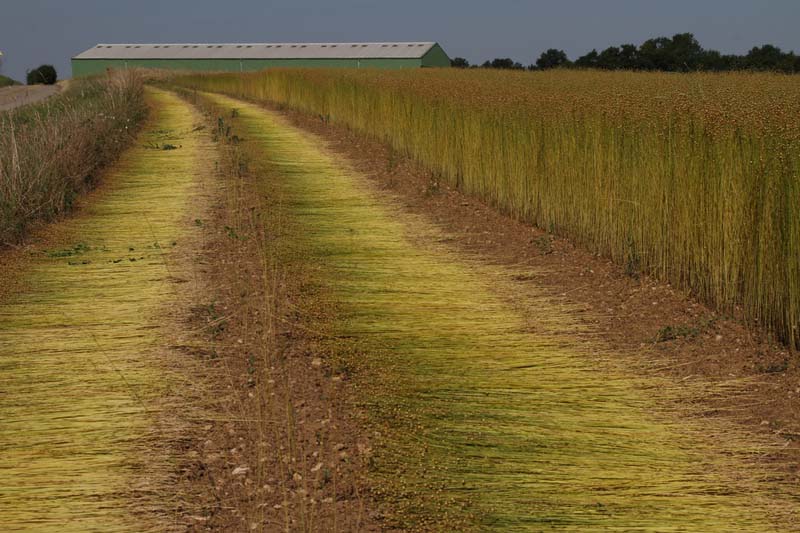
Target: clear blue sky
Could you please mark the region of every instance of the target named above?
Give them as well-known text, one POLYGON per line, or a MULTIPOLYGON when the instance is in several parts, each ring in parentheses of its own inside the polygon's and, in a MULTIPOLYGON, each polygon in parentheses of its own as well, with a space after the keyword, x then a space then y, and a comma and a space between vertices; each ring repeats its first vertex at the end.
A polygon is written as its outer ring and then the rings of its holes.
POLYGON ((741 53, 753 46, 769 43, 800 53, 800 0, 459 0, 394 0, 390 2, 357 0, 0 0, 0 48, 6 55, 3 73, 22 80, 27 69, 46 63, 54 64, 62 77, 70 76, 69 57, 99 42, 229 42, 432 40, 440 42, 451 57, 462 56, 475 63, 495 57, 510 57, 528 65, 547 47, 564 49, 572 59, 591 49, 629 42, 637 44, 649 37, 692 31, 704 46, 728 53, 741 53))

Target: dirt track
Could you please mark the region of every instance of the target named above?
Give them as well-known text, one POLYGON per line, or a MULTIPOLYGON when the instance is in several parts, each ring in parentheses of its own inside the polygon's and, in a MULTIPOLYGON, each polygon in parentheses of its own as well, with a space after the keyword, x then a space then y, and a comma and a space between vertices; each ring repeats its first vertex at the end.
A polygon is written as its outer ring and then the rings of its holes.
POLYGON ((14 108, 43 100, 61 92, 62 87, 59 83, 55 85, 11 86, 0 89, 0 111, 7 111, 14 108))

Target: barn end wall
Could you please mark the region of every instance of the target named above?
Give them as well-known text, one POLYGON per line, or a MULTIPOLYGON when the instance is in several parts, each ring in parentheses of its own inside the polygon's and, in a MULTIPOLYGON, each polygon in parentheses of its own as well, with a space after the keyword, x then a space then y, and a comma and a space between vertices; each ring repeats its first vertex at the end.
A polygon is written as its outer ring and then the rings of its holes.
POLYGON ((451 61, 449 57, 439 45, 435 44, 422 58, 422 66, 427 67, 446 68, 451 66, 451 61))

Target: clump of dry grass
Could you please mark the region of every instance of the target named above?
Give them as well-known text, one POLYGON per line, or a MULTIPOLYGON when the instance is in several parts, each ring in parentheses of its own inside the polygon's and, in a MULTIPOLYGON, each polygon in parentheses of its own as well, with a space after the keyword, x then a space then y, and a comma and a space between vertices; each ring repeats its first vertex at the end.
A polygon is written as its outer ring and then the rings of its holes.
POLYGON ((146 113, 140 77, 134 73, 120 73, 110 77, 74 82, 69 90, 42 103, 27 106, 0 114, 0 244, 13 244, 19 240, 31 223, 49 220, 70 209, 77 196, 95 184, 99 170, 117 158, 123 149, 129 145, 146 113))
POLYGON ((265 73, 191 75, 176 80, 183 85, 287 105, 383 139, 400 152, 412 156, 450 183, 521 219, 572 238, 622 264, 630 273, 646 272, 690 290, 709 303, 772 329, 789 344, 800 345, 800 220, 797 210, 800 194, 800 77, 751 73, 674 75, 661 73, 555 72, 527 73, 451 70, 441 71, 271 70, 265 73))

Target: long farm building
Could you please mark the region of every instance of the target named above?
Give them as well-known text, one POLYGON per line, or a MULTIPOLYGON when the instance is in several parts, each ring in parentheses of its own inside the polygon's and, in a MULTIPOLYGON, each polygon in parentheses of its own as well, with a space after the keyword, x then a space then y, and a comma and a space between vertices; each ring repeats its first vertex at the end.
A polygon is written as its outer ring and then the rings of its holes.
POLYGON ((450 58, 437 42, 383 42, 379 43, 290 43, 188 44, 99 44, 72 58, 73 77, 80 77, 102 73, 109 69, 146 68, 210 71, 252 71, 275 67, 314 67, 377 68, 393 69, 435 67, 450 67, 450 58))

